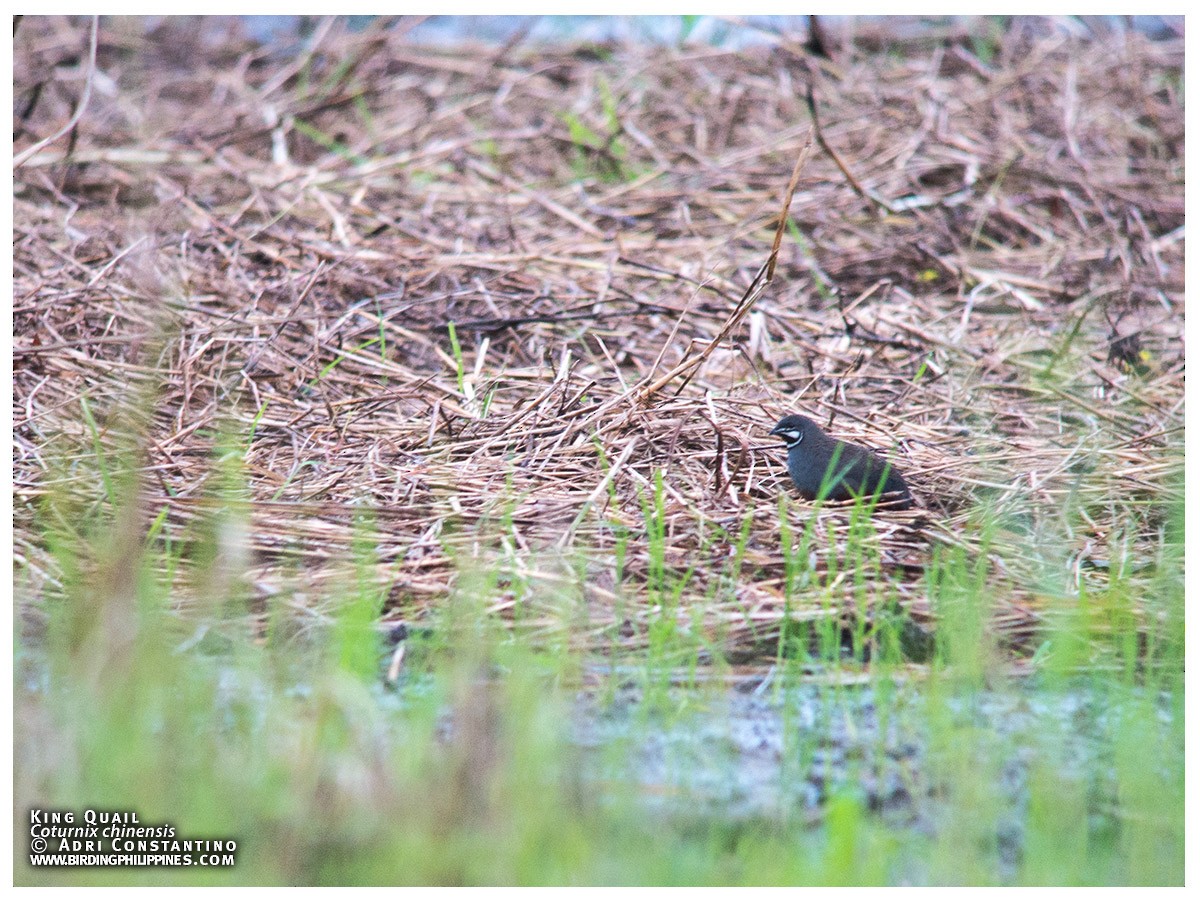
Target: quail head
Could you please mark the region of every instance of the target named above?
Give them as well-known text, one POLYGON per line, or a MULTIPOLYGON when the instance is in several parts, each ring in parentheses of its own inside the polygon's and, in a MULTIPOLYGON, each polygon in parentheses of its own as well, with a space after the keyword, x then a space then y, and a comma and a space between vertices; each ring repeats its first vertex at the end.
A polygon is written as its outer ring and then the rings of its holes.
POLYGON ((788 472, 803 498, 812 500, 820 496, 825 499, 846 500, 861 496, 871 497, 878 492, 882 495, 881 502, 890 508, 907 509, 913 505, 913 499, 899 470, 869 449, 833 438, 826 434, 809 418, 801 415, 787 415, 770 432, 784 439, 788 452, 788 472))

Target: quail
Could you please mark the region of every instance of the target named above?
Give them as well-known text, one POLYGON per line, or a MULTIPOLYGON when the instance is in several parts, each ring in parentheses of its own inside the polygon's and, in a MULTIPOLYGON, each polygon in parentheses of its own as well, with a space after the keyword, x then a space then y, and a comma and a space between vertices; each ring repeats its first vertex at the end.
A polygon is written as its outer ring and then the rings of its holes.
POLYGON ((866 448, 835 439, 826 434, 809 418, 801 415, 790 415, 783 418, 770 433, 782 437, 788 449, 788 472, 803 497, 812 500, 821 495, 826 499, 847 500, 859 496, 872 496, 878 491, 890 509, 909 509, 913 504, 913 499, 903 478, 896 467, 866 448))

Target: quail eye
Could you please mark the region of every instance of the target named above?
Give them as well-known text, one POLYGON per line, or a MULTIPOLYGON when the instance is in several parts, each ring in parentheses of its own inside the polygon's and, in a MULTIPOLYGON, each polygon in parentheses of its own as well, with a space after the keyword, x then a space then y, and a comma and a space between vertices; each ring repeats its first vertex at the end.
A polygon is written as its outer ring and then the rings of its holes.
POLYGON ((800 440, 802 436, 801 432, 797 430, 790 430, 785 433, 789 441, 794 442, 800 440))

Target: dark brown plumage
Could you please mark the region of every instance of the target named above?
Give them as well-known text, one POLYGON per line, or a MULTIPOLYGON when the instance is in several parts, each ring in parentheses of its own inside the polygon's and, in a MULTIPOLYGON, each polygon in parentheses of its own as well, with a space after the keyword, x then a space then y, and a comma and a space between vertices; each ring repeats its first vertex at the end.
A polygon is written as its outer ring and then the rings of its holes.
POLYGON ((783 418, 770 433, 783 438, 788 449, 788 471, 801 496, 811 500, 823 495, 824 499, 847 500, 860 496, 870 497, 878 491, 882 494, 881 501, 890 508, 905 509, 913 506, 913 499, 903 478, 897 468, 868 449, 833 438, 826 434, 810 419, 801 415, 790 415, 783 418))

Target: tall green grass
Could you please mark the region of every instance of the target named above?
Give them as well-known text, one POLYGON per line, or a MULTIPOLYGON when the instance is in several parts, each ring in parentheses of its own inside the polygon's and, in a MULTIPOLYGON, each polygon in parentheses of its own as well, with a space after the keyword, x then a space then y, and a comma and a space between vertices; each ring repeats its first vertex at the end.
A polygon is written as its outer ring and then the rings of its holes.
MULTIPOLYGON (((249 505, 238 441, 217 437, 206 512, 185 528, 167 526, 169 512, 140 502, 137 442, 105 447, 92 428, 91 455, 63 459, 39 505, 21 511, 33 524, 50 573, 18 567, 15 662, 15 877, 19 884, 886 884, 890 883, 1179 884, 1183 869, 1182 511, 1167 510, 1152 559, 1134 558, 1131 539, 1112 535, 1106 586, 1067 593, 1045 622, 1035 676, 1019 681, 1008 676, 988 619, 994 587, 982 557, 951 548, 934 553, 925 587, 939 622, 926 678, 897 680, 906 661, 904 615, 891 602, 860 509, 832 572, 813 572, 808 549, 821 539, 814 516, 799 533, 781 508, 781 548, 788 601, 823 596, 839 573, 849 580, 860 616, 870 605, 876 628, 854 625, 847 636, 829 617, 785 626, 763 700, 783 724, 777 806, 736 814, 696 793, 685 757, 662 779, 648 781, 636 757, 655 741, 704 730, 729 712, 730 693, 696 678, 703 660, 721 670, 721 648, 704 638, 685 607, 700 602, 689 571, 668 566, 662 471, 642 495, 643 529, 613 528, 610 549, 619 592, 649 591, 657 610, 644 652, 595 657, 568 639, 580 605, 570 588, 555 599, 547 582, 513 580, 513 550, 458 560, 459 582, 412 645, 399 683, 383 683, 390 650, 375 625, 389 586, 378 583, 372 520, 361 515, 336 588, 297 614, 286 594, 258 600, 244 581, 249 505), (182 836, 234 838, 240 847, 235 869, 40 869, 29 866, 26 810, 135 809, 144 823, 170 822, 182 836), (922 746, 918 767, 907 775, 916 821, 876 811, 864 785, 890 771, 897 733, 922 746), (524 603, 563 610, 559 632, 507 627, 486 610, 501 583, 524 603), (879 737, 858 741, 845 765, 828 765, 829 735, 857 729, 864 702, 872 708, 879 737), (579 715, 621 715, 633 707, 618 737, 595 748, 576 739, 579 715), (820 768, 827 776, 820 804, 808 809, 786 800, 793 785, 820 768), (643 587, 626 571, 624 547, 645 540, 651 567, 643 587), (797 692, 811 691, 812 662, 821 664, 816 706, 793 704, 797 692), (1060 710, 1080 697, 1079 720, 1064 722, 1060 710), (1079 729, 1088 731, 1089 753, 1073 751, 1079 729), (870 674, 867 685, 851 686, 837 675, 870 674)), ((732 546, 723 591, 755 575, 743 568, 750 519, 717 538, 732 546)), ((712 762, 732 781, 746 760, 732 753, 712 762)), ((504 533, 502 503, 490 526, 504 533)))

